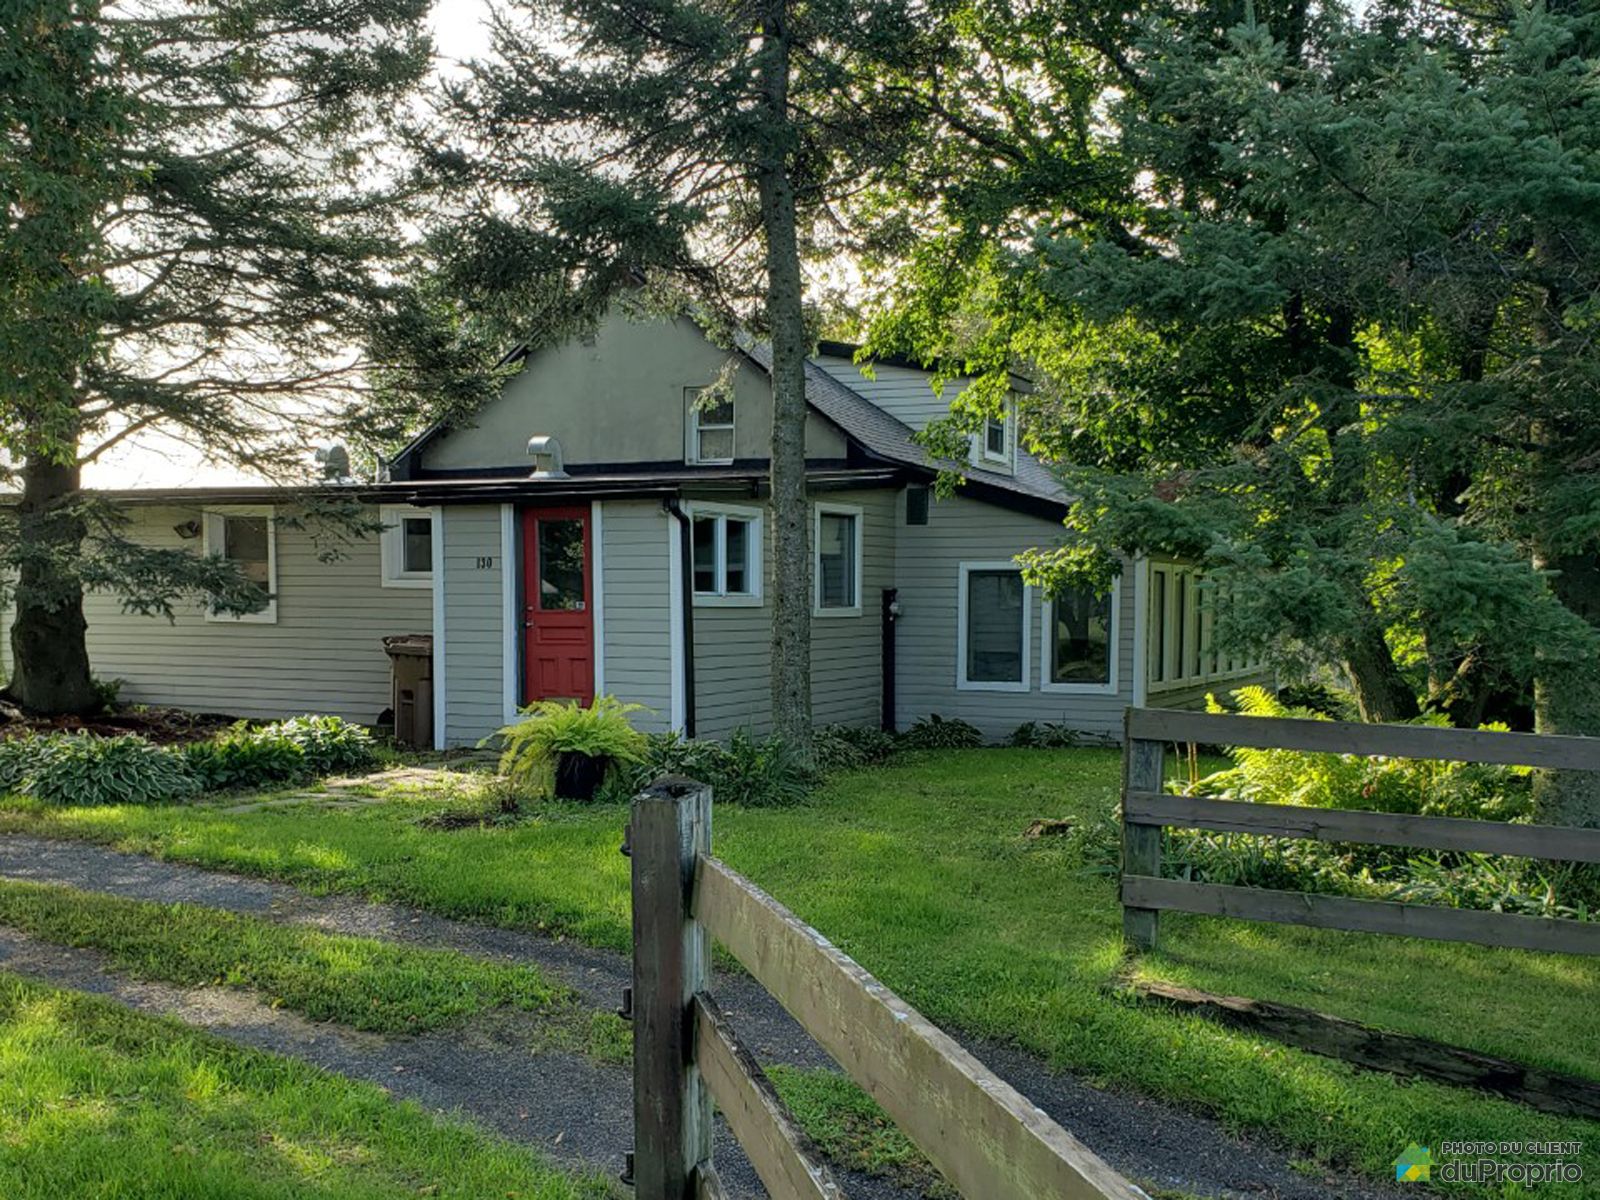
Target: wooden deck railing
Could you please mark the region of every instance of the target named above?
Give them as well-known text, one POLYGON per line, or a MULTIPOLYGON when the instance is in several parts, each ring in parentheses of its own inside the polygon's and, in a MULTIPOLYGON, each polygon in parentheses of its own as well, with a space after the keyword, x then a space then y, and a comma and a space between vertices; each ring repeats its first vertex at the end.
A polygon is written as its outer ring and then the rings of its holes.
POLYGON ((1600 954, 1600 923, 1166 879, 1161 878, 1163 828, 1176 827, 1268 836, 1472 852, 1600 863, 1600 830, 1348 810, 1280 806, 1174 795, 1163 792, 1163 755, 1166 744, 1201 743, 1240 747, 1515 765, 1564 770, 1600 770, 1600 738, 1565 737, 1425 727, 1231 716, 1179 710, 1128 709, 1124 755, 1122 900, 1125 939, 1138 950, 1155 947, 1162 910, 1579 954, 1600 954))
POLYGON ((632 1176, 638 1200, 712 1200, 725 1194, 712 1161, 712 1101, 721 1111, 773 1200, 830 1200, 844 1194, 708 992, 709 940, 721 942, 909 1136, 967 1200, 1134 1200, 1142 1194, 981 1062, 770 896, 710 855, 711 789, 690 781, 668 778, 634 800, 628 845, 633 868, 635 1129, 632 1176))

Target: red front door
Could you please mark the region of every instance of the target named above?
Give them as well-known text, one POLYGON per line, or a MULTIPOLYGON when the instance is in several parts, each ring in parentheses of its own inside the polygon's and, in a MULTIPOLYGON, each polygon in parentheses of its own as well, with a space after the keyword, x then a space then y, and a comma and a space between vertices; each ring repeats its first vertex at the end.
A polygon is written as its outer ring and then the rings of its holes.
POLYGON ((590 512, 586 506, 532 509, 523 513, 524 579, 524 644, 523 703, 549 699, 569 699, 586 705, 593 701, 594 673, 590 512))

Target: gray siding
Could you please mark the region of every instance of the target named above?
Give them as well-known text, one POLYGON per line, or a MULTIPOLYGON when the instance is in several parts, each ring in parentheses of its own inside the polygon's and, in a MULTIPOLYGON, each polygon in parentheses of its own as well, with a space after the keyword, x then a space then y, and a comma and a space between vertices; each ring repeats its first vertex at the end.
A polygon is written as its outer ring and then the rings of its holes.
POLYGON ((933 390, 931 373, 913 368, 880 364, 873 366, 870 379, 863 371, 861 366, 848 359, 819 356, 813 361, 834 378, 917 431, 934 421, 949 416, 951 403, 967 384, 967 379, 951 379, 937 393, 933 390))
POLYGON ((1113 735, 1120 731, 1123 709, 1132 699, 1134 610, 1133 572, 1126 570, 1120 591, 1117 694, 1076 694, 1041 690, 1042 596, 1031 588, 1028 609, 1028 691, 963 690, 957 687, 957 663, 960 563, 1002 561, 1027 548, 1057 545, 1061 535, 1057 523, 959 497, 933 501, 927 526, 904 525, 904 500, 900 500, 896 555, 902 611, 897 630, 897 724, 902 729, 932 712, 969 721, 994 740, 1003 739, 1025 720, 1061 721, 1089 733, 1113 735))
MULTIPOLYGON (((280 526, 276 531, 278 601, 276 623, 208 621, 198 603, 181 607, 173 621, 124 613, 116 596, 95 593, 87 598, 88 644, 94 671, 100 679, 125 679, 121 694, 125 700, 228 713, 251 718, 271 718, 307 712, 330 713, 369 724, 389 705, 389 664, 379 639, 388 634, 432 632, 432 590, 381 587, 378 540, 369 536, 344 545, 341 559, 323 563, 309 533, 280 526)), ((132 536, 153 546, 198 549, 198 540, 181 541, 172 527, 200 517, 200 507, 133 508, 132 536)))
MULTIPOLYGON (((881 676, 880 599, 882 589, 894 586, 895 556, 893 525, 896 492, 874 491, 819 493, 812 500, 861 507, 863 516, 862 611, 860 616, 812 618, 812 690, 814 719, 820 724, 876 725, 880 718, 881 676)), ((771 729, 770 662, 772 530, 770 518, 763 520, 763 604, 759 607, 719 607, 699 604, 695 609, 697 734, 722 739, 743 726, 760 735, 771 729)))
MULTIPOLYGON (((812 618, 812 694, 814 719, 817 723, 878 727, 882 717, 882 673, 881 602, 882 590, 896 586, 895 520, 898 492, 884 490, 838 495, 838 502, 863 507, 863 566, 862 611, 860 617, 812 618)), ((837 497, 828 494, 818 499, 833 502, 837 497)))
POLYGON ((638 728, 661 733, 671 726, 671 598, 669 554, 674 544, 675 522, 656 502, 607 501, 602 505, 601 532, 603 690, 625 701, 643 704, 652 710, 635 720, 638 728))
MULTIPOLYGON (((687 411, 684 388, 710 385, 732 364, 736 458, 765 458, 768 454, 772 412, 771 389, 765 373, 736 352, 717 348, 689 318, 633 320, 616 309, 602 320, 591 338, 575 338, 534 353, 498 397, 467 423, 437 439, 423 454, 427 467, 528 466, 525 450, 530 434, 556 435, 569 464, 679 462, 685 460, 687 411)), ((808 417, 806 443, 809 458, 841 458, 847 445, 838 430, 814 413, 808 417)))
POLYGON ((502 572, 507 568, 502 552, 501 510, 499 505, 450 506, 443 509, 442 538, 445 574, 445 604, 443 648, 446 705, 445 744, 449 746, 471 745, 504 724, 503 661, 504 657, 502 572))

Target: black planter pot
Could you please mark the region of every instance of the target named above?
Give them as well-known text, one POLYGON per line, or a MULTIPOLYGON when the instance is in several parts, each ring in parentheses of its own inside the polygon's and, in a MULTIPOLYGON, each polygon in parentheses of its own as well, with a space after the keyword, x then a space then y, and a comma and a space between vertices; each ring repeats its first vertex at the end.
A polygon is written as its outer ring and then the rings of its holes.
POLYGON ((574 751, 565 751, 558 754, 556 764, 554 790, 557 798, 584 801, 592 800, 603 779, 608 759, 574 751))

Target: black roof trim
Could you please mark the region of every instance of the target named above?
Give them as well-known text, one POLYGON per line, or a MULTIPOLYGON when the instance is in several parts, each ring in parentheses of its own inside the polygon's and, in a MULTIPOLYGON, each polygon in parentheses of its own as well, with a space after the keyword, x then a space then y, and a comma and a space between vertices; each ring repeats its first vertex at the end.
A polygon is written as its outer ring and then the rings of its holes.
MULTIPOLYGON (((677 460, 630 461, 603 463, 569 464, 566 468, 569 477, 576 479, 600 476, 671 476, 684 478, 713 477, 730 471, 767 474, 770 460, 763 458, 746 458, 723 464, 706 465, 685 463, 677 460)), ((529 479, 531 470, 526 466, 483 466, 451 468, 420 468, 409 482, 420 483, 436 480, 491 478, 529 479)), ((845 470, 862 464, 860 458, 807 458, 807 470, 845 470)))
MULTIPOLYGON (((624 473, 607 476, 573 476, 563 479, 533 479, 526 476, 478 476, 419 481, 403 486, 405 497, 413 503, 473 503, 594 498, 632 498, 681 495, 688 491, 729 491, 752 496, 761 495, 768 482, 767 471, 738 468, 709 468, 687 473, 680 469, 661 473, 624 473)), ((898 487, 903 479, 899 468, 865 470, 825 467, 808 470, 808 486, 817 491, 863 488, 898 487)))

